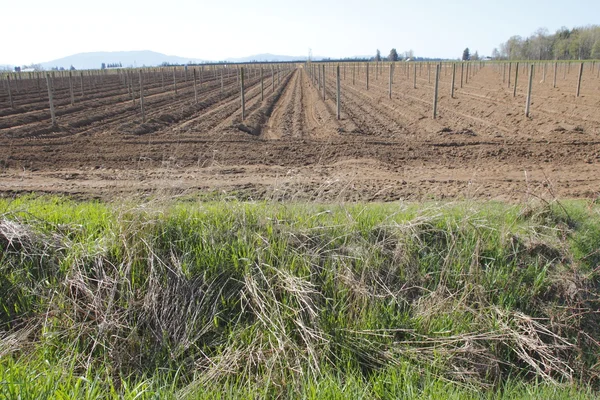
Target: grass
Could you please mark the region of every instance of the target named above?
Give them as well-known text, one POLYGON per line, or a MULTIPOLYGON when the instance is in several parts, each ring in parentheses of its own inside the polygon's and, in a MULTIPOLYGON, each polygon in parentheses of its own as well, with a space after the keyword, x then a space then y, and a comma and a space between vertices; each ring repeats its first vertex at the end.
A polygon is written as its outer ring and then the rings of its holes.
POLYGON ((0 202, 0 398, 246 398, 269 397, 304 398, 589 398, 598 396, 598 264, 600 260, 600 207, 593 202, 575 201, 511 205, 500 203, 362 204, 344 205, 255 203, 231 201, 159 200, 115 203, 77 202, 66 198, 25 196, 0 202))

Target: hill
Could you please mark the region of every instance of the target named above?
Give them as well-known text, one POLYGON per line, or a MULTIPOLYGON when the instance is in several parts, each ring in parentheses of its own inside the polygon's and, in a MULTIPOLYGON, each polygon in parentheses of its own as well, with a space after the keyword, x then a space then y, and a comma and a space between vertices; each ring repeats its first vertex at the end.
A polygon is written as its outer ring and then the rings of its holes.
POLYGON ((44 69, 50 69, 55 67, 68 69, 71 65, 78 69, 95 69, 100 68, 101 64, 120 63, 125 67, 157 66, 165 62, 172 64, 186 64, 190 62, 200 63, 204 60, 165 55, 161 53, 150 51, 121 51, 119 52, 97 52, 81 53, 42 63, 41 64, 44 69))

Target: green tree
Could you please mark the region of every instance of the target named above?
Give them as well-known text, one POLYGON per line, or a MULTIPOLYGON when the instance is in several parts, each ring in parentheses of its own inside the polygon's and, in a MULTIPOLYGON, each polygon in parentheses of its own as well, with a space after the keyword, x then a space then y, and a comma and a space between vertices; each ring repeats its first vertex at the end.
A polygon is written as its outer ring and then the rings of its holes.
POLYGON ((580 39, 578 34, 574 35, 572 35, 571 38, 568 49, 569 54, 571 59, 580 59, 581 55, 581 46, 580 39))
POLYGON ((468 47, 463 51, 462 59, 463 61, 467 61, 470 60, 470 51, 468 47))
POLYGON ((398 61, 399 57, 396 49, 394 48, 392 48, 388 56, 388 60, 391 61, 398 61))
POLYGON ((592 48, 592 50, 591 57, 594 59, 600 59, 600 39, 597 39, 592 48))
POLYGON ((377 49, 375 59, 375 61, 381 61, 381 53, 379 49, 377 49))

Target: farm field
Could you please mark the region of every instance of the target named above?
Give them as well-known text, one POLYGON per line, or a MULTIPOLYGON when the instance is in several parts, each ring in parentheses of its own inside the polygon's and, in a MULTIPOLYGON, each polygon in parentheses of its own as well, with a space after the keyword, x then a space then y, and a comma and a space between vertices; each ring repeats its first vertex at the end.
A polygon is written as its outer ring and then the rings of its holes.
POLYGON ((53 73, 0 76, 0 398, 44 399, 65 398, 173 399, 256 398, 355 398, 590 399, 599 395, 600 207, 597 200, 600 177, 600 64, 552 64, 454 63, 411 63, 352 63, 258 64, 53 73), (528 117, 524 109, 529 87, 532 95, 528 117), (434 107, 437 70, 439 93, 434 107))
POLYGON ((337 201, 388 201, 402 199, 472 198, 518 200, 532 194, 574 198, 595 196, 600 183, 600 81, 597 63, 585 63, 580 96, 576 97, 579 64, 558 64, 557 87, 553 89, 553 64, 535 65, 530 118, 524 115, 529 64, 521 63, 516 93, 514 89, 514 62, 508 86, 508 65, 477 63, 464 72, 462 89, 458 62, 454 98, 450 96, 453 63, 443 63, 440 71, 438 117, 432 118, 435 64, 397 62, 393 69, 392 95, 389 99, 389 64, 369 63, 369 86, 367 90, 366 64, 340 63, 341 119, 336 119, 335 63, 315 64, 245 65, 245 119, 241 119, 239 71, 235 66, 176 69, 168 68, 143 70, 145 124, 140 111, 138 72, 111 71, 104 75, 73 74, 73 106, 68 77, 55 76, 53 85, 57 127, 51 126, 45 77, 11 81, 10 99, 5 78, 0 89, 0 191, 4 193, 46 192, 106 198, 119 194, 156 191, 233 193, 252 198, 337 201), (325 69, 325 101, 315 71, 325 69), (262 101, 260 67, 263 71, 262 101), (193 74, 196 78, 197 102, 193 74))

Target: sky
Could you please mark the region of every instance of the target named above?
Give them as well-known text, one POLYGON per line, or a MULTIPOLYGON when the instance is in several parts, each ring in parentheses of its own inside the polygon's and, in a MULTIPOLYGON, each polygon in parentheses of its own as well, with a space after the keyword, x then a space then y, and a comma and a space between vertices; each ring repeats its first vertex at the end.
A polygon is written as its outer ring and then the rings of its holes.
POLYGON ((495 0, 303 0, 297 1, 273 0, 195 0, 100 0, 15 0, 2 3, 2 41, 0 45, 0 64, 22 65, 49 61, 81 52, 147 50, 189 58, 213 60, 267 53, 282 55, 307 56, 311 48, 313 55, 335 58, 372 55, 379 49, 384 56, 394 47, 399 53, 412 49, 417 57, 459 58, 466 46, 482 55, 490 55, 493 49, 513 35, 528 36, 542 26, 552 32, 563 26, 572 27, 600 23, 600 0, 594 0, 495 0))

